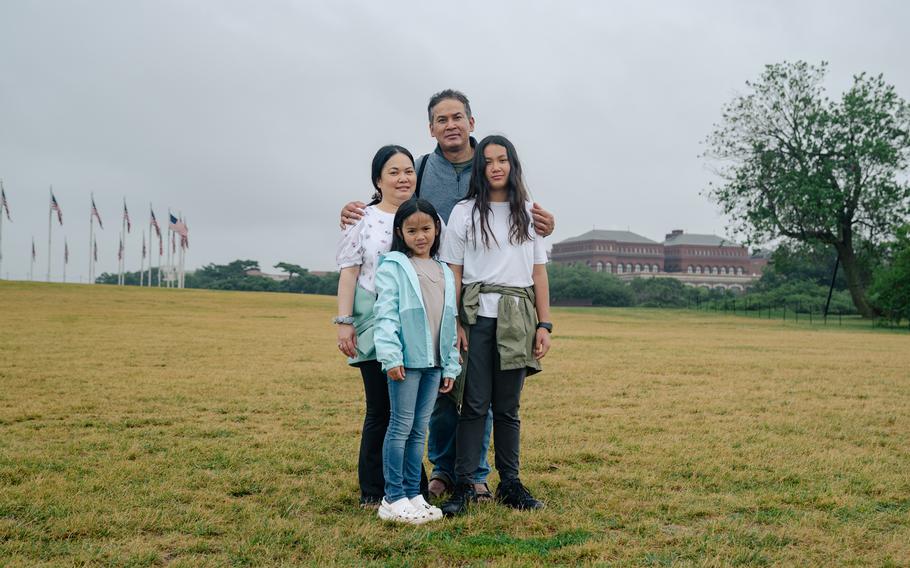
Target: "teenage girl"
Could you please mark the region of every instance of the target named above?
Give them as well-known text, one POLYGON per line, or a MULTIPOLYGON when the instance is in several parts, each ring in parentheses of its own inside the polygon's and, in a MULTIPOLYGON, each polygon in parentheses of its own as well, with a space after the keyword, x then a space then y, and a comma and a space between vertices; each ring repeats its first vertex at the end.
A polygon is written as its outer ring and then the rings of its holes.
POLYGON ((418 524, 443 517, 441 510, 428 504, 418 489, 428 423, 438 393, 450 392, 461 369, 456 342, 456 310, 454 274, 446 265, 435 259, 440 243, 442 225, 434 207, 427 200, 417 199, 402 204, 394 217, 392 251, 382 257, 375 281, 378 297, 374 308, 375 320, 374 337, 378 360, 387 375, 391 415, 383 450, 383 470, 385 478, 385 495, 377 513, 384 520, 418 524))
MULTIPOLYGON (((362 507, 377 508, 383 496, 385 485, 383 474, 382 451, 390 414, 390 406, 386 376, 377 361, 373 340, 373 307, 376 300, 375 276, 381 254, 389 252, 392 242, 392 227, 395 214, 401 204, 410 199, 416 186, 416 174, 411 153, 401 146, 389 145, 379 149, 372 160, 371 177, 375 192, 372 202, 365 209, 364 216, 354 224, 346 226, 339 243, 336 258, 340 274, 338 286, 338 315, 333 321, 338 325, 337 342, 339 350, 349 358, 349 364, 360 368, 364 386, 366 405, 358 463, 358 475, 361 493, 360 502, 362 507)), ((426 488, 425 474, 421 473, 421 490, 426 488)))
POLYGON ((492 405, 494 428, 495 466, 501 478, 494 497, 502 504, 519 509, 539 509, 545 505, 532 496, 519 479, 520 420, 518 415, 520 396, 526 375, 540 370, 539 360, 549 351, 551 330, 548 283, 546 269, 547 256, 542 238, 534 232, 530 214, 531 203, 523 179, 520 163, 513 144, 503 136, 488 136, 476 146, 467 197, 455 206, 450 216, 440 258, 449 264, 454 274, 461 307, 458 342, 468 347, 463 399, 456 437, 456 489, 441 509, 448 516, 461 514, 476 497, 471 477, 479 463, 486 415, 492 405))

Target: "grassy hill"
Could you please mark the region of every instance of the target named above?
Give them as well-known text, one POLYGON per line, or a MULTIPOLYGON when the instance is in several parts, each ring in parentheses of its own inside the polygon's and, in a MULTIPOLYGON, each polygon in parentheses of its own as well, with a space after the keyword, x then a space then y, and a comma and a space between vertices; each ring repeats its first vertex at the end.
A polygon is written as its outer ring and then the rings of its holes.
POLYGON ((359 373, 345 366, 334 345, 333 297, 0 282, 0 566, 107 564, 137 566, 354 565, 589 564, 648 565, 906 565, 910 559, 910 343, 908 335, 833 328, 787 326, 783 322, 682 311, 614 309, 555 309, 554 349, 544 362, 545 372, 528 380, 522 403, 522 479, 549 507, 531 515, 484 504, 465 517, 413 528, 387 526, 357 506, 356 462, 363 401, 359 373))

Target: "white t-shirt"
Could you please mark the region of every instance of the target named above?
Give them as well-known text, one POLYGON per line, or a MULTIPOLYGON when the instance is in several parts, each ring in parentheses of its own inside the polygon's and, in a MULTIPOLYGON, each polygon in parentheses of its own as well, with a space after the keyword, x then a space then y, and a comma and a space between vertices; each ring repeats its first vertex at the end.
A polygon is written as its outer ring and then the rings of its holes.
POLYGON ((386 213, 374 205, 365 208, 363 217, 354 224, 346 226, 339 242, 336 254, 336 263, 339 270, 353 266, 362 266, 358 278, 358 284, 365 289, 375 293, 375 285, 374 281, 380 255, 387 253, 391 249, 392 239, 392 230, 395 213, 386 213))
MULTIPOLYGON (((463 267, 462 282, 468 284, 479 282, 517 287, 527 287, 533 285, 533 265, 548 263, 544 239, 534 231, 533 223, 529 223, 528 231, 531 238, 520 245, 510 243, 509 202, 490 202, 489 227, 491 235, 488 249, 483 244, 479 214, 475 215, 475 235, 471 233, 471 219, 474 200, 457 202, 448 220, 446 238, 442 242, 439 256, 442 261, 463 267)), ((496 318, 500 294, 480 294, 479 316, 496 318)), ((527 202, 526 207, 530 219, 531 202, 527 202)))

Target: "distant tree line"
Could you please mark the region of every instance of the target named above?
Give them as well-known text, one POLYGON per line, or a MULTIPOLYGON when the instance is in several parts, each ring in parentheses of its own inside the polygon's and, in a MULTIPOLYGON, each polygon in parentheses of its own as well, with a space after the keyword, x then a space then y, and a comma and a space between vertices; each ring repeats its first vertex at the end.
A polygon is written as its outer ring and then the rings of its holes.
MULTIPOLYGON (((620 307, 648 307, 685 308, 725 299, 736 299, 739 306, 748 306, 752 309, 785 306, 789 309, 817 313, 824 309, 838 254, 834 246, 787 241, 773 252, 761 278, 745 293, 693 287, 671 278, 640 278, 624 281, 608 273, 598 273, 585 266, 548 265, 551 299, 554 304, 620 307)), ((855 246, 859 277, 864 287, 869 289, 871 302, 883 316, 897 322, 910 319, 910 226, 903 226, 892 241, 882 244, 861 241, 855 246)), ((296 264, 281 262, 274 266, 289 275, 285 281, 251 273, 261 271, 258 262, 253 260, 236 260, 225 265, 209 264, 186 275, 186 287, 223 290, 258 291, 334 295, 337 289, 338 272, 317 275, 296 264)), ((837 270, 829 313, 856 314, 857 310, 849 292, 849 284, 842 270, 837 270)), ((97 279, 97 283, 116 284, 117 274, 104 273, 97 279)), ((139 285, 139 272, 126 273, 126 285, 139 285)), ((152 281, 157 284, 157 269, 152 270, 152 281)))
MULTIPOLYGON (((186 272, 185 288, 247 291, 278 292, 334 295, 337 289, 338 273, 332 272, 322 275, 311 274, 309 270, 290 263, 281 262, 274 266, 288 273, 287 280, 276 280, 262 275, 248 274, 254 271, 261 271, 259 263, 253 260, 236 260, 224 265, 211 263, 195 271, 186 272)), ((104 284, 117 284, 117 274, 104 273, 97 278, 96 282, 104 284)), ((125 285, 140 285, 140 272, 130 272, 125 275, 125 285)), ((157 269, 152 269, 152 285, 158 285, 157 269)))

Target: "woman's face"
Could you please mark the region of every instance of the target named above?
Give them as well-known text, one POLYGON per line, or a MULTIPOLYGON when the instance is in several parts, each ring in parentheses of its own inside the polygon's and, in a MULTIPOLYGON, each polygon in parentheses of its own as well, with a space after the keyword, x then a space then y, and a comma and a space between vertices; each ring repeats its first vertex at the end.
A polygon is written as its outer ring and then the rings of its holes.
POLYGON ((485 171, 486 178, 492 189, 497 190, 501 190, 507 187, 510 170, 510 164, 506 148, 500 145, 494 144, 489 144, 484 149, 484 156, 486 164, 485 171))
POLYGON ((396 153, 382 166, 381 177, 376 183, 382 194, 382 200, 396 206, 410 199, 416 185, 416 175, 413 164, 408 156, 402 153, 396 153))

